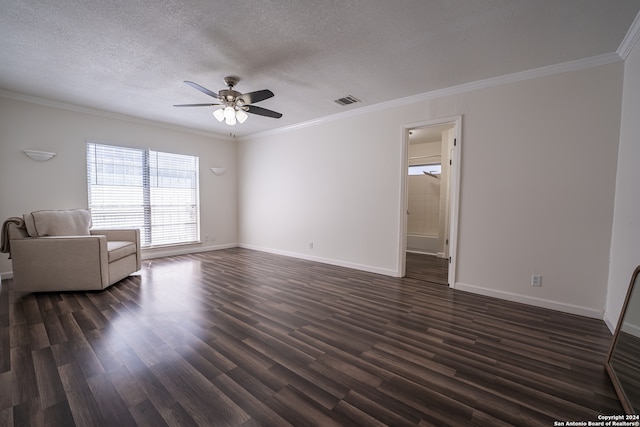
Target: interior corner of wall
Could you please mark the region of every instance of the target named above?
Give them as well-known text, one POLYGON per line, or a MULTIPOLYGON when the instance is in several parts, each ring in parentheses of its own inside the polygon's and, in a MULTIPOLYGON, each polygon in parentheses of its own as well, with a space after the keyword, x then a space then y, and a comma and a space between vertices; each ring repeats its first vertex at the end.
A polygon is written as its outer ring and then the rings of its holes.
POLYGON ((616 325, 617 327, 617 322, 612 319, 610 313, 607 311, 605 311, 603 316, 603 320, 610 331, 613 335, 615 333, 616 325))

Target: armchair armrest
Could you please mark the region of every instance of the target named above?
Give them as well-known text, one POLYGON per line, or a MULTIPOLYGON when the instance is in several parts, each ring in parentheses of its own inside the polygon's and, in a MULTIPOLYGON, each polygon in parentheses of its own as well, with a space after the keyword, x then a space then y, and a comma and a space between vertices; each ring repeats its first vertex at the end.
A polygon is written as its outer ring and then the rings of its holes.
POLYGON ((140 237, 140 233, 139 229, 91 229, 90 231, 91 235, 101 235, 106 236, 107 241, 128 241, 135 242, 139 247, 140 237))
POLYGON ((94 229, 90 230, 90 233, 95 236, 100 235, 105 236, 108 242, 122 241, 129 242, 134 242, 136 246, 136 270, 140 270, 142 266, 141 261, 140 230, 136 228, 137 229, 94 229))
POLYGON ((16 289, 21 291, 48 290, 101 289, 109 285, 107 238, 102 235, 96 236, 71 236, 30 238, 11 240, 13 270, 16 283, 16 289), (97 289, 96 284, 102 285, 97 289))

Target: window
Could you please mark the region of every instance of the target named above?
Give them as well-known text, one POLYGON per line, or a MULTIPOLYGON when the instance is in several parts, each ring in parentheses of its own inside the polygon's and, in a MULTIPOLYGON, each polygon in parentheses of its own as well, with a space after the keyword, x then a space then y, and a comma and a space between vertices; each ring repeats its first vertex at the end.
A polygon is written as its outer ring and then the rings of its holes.
POLYGON ((423 175, 425 172, 432 175, 437 175, 441 174, 441 163, 435 164, 429 164, 417 165, 409 166, 408 171, 408 175, 423 175))
POLYGON ((199 224, 198 157, 160 152, 142 149, 87 143, 87 174, 89 203, 94 228, 139 228, 141 233, 141 247, 148 247, 199 242, 199 224))

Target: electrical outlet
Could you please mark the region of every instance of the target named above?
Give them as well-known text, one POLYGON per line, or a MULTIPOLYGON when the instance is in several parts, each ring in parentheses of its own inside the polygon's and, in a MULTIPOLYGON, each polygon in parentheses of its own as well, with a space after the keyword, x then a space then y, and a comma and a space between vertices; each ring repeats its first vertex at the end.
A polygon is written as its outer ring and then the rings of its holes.
POLYGON ((542 277, 541 275, 537 275, 533 274, 531 280, 531 286, 537 287, 541 287, 542 285, 542 277))
POLYGON ((315 243, 311 242, 309 244, 309 249, 313 249, 312 250, 314 249, 314 244, 315 243))

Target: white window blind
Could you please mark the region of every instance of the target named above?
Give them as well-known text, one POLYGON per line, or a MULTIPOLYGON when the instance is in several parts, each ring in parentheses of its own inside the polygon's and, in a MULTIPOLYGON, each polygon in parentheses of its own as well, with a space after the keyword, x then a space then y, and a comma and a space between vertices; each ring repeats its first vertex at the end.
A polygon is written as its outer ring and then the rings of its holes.
POLYGON ((87 143, 87 174, 89 201, 94 228, 139 228, 141 232, 141 247, 147 247, 191 243, 199 240, 199 200, 198 195, 199 157, 92 143, 87 143))

